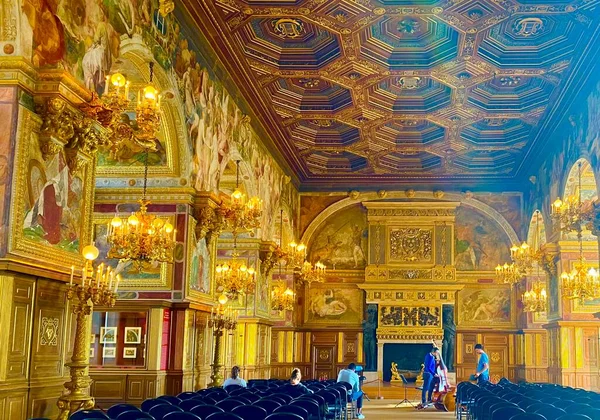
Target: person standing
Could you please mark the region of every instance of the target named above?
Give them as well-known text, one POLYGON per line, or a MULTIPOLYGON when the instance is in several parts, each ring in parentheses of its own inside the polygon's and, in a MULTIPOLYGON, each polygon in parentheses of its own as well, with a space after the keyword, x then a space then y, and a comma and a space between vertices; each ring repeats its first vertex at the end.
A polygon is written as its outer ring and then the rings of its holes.
POLYGON ((434 379, 438 377, 436 370, 436 353, 440 350, 436 347, 432 347, 431 351, 425 356, 424 365, 423 376, 422 397, 422 401, 421 405, 424 408, 431 404, 433 390, 435 383, 434 379))
POLYGON ((338 383, 342 382, 346 382, 352 386, 351 394, 350 396, 352 401, 357 401, 357 419, 364 419, 365 417, 362 413, 363 397, 363 393, 360 389, 360 379, 356 371, 356 366, 354 363, 350 363, 346 369, 342 369, 339 374, 337 380, 338 383))
POLYGON ((489 375, 489 356, 485 353, 483 345, 478 343, 474 348, 476 353, 480 356, 477 364, 475 376, 479 385, 481 383, 489 380, 490 376, 489 375))

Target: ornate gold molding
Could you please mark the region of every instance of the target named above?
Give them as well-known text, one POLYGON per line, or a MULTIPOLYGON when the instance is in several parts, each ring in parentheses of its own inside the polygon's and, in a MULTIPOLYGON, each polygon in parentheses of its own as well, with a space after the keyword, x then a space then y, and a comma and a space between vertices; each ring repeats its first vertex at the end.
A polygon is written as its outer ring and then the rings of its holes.
POLYGON ((219 200, 212 194, 208 193, 199 193, 194 200, 194 217, 197 221, 195 229, 197 241, 198 240, 205 237, 208 245, 210 245, 213 239, 218 237, 224 228, 225 224, 223 219, 218 211, 219 200))
POLYGON ((431 262, 433 257, 432 246, 433 228, 425 229, 409 227, 404 227, 400 228, 394 228, 390 230, 390 238, 389 242, 390 250, 390 260, 400 260, 404 262, 431 262))

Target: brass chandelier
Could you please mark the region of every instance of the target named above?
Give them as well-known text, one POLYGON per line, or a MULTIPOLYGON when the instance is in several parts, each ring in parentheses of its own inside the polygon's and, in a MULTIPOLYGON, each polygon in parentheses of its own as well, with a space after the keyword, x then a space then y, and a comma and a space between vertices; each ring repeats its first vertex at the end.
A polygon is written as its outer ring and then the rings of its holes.
POLYGON ((299 281, 305 283, 310 284, 314 282, 323 282, 326 271, 326 266, 318 260, 314 265, 307 261, 305 261, 302 266, 300 273, 299 281))
POLYGON ((287 310, 291 311, 294 309, 295 299, 295 293, 291 289, 287 287, 283 281, 279 281, 273 288, 271 294, 271 306, 272 310, 277 311, 283 311, 287 310))
POLYGON ((94 97, 91 103, 82 106, 83 111, 96 120, 108 130, 104 145, 108 148, 110 157, 115 159, 124 143, 130 141, 144 149, 156 150, 156 135, 160 127, 160 113, 161 97, 153 82, 153 62, 149 62, 150 76, 149 84, 139 91, 134 121, 130 120, 126 113, 130 103, 129 95, 130 83, 123 74, 117 72, 106 77, 104 91, 100 100, 94 97))
POLYGON ((536 226, 535 246, 538 248, 536 252, 532 254, 536 262, 537 274, 536 279, 532 286, 531 290, 527 290, 522 294, 523 311, 537 313, 545 312, 547 308, 547 293, 543 283, 540 279, 540 266, 543 261, 543 254, 540 249, 541 239, 541 234, 539 224, 541 214, 538 209, 534 214, 536 226))
POLYGON ((219 213, 225 223, 226 227, 232 231, 235 238, 240 232, 251 231, 260 226, 260 218, 262 214, 262 201, 257 197, 253 197, 247 200, 246 195, 239 189, 239 161, 236 161, 236 187, 229 200, 224 202, 219 208, 219 213))
POLYGON ((237 300, 242 295, 253 293, 255 288, 255 268, 247 266, 245 262, 239 259, 239 255, 237 251, 237 239, 234 235, 234 247, 231 260, 217 265, 216 270, 216 278, 217 286, 229 300, 237 300))
POLYGON ((173 259, 173 252, 176 241, 176 230, 171 223, 146 212, 151 201, 147 199, 148 149, 145 150, 145 167, 142 199, 138 201, 140 205, 139 211, 133 213, 128 217, 123 219, 117 215, 112 219, 108 227, 107 241, 111 246, 108 252, 108 258, 114 258, 123 261, 133 261, 137 269, 141 270, 145 263, 158 262, 172 263, 173 259))
POLYGON ((552 209, 552 214, 553 222, 560 228, 561 232, 567 232, 576 231, 579 245, 579 256, 570 272, 564 271, 561 275, 561 288, 563 296, 568 299, 575 300, 579 300, 582 304, 587 300, 592 300, 600 297, 600 285, 599 272, 594 268, 589 266, 585 261, 583 253, 583 229, 589 226, 593 221, 594 216, 593 207, 589 210, 584 209, 582 197, 582 163, 578 162, 578 194, 573 196, 569 196, 564 202, 558 198, 553 204, 552 209))
POLYGON ((578 194, 570 196, 563 200, 557 198, 551 206, 551 215, 553 223, 560 231, 566 233, 574 231, 580 231, 593 221, 594 215, 593 207, 588 209, 584 209, 584 204, 582 198, 582 163, 578 162, 578 194))

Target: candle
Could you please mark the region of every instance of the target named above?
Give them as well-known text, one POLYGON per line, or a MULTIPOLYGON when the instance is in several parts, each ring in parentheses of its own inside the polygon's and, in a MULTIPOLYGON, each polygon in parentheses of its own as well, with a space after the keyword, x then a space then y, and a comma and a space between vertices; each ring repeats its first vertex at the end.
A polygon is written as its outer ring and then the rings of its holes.
POLYGON ((129 87, 130 83, 128 80, 125 85, 125 99, 128 100, 129 96, 129 87))
POLYGON ((116 282, 114 292, 116 295, 118 288, 119 284, 121 280, 121 276, 120 274, 116 276, 116 282))
POLYGON ((174 229, 173 232, 173 239, 172 239, 174 243, 176 240, 176 231, 178 230, 174 229))
POLYGON ((71 266, 70 282, 70 286, 74 285, 73 284, 74 272, 74 265, 71 266))
POLYGON ((105 85, 104 94, 108 94, 109 90, 109 84, 110 76, 107 75, 105 78, 105 85))
POLYGON ((85 283, 87 275, 87 271, 85 266, 82 271, 82 287, 85 287, 85 283))

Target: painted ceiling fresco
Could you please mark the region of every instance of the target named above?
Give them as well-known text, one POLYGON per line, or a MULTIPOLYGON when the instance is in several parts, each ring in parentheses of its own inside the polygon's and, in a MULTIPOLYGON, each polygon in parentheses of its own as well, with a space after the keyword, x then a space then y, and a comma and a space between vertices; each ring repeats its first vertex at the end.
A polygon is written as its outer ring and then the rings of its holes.
POLYGON ((367 185, 376 182, 454 182, 514 179, 532 148, 537 134, 552 106, 559 106, 564 91, 578 75, 574 68, 593 41, 592 33, 598 24, 598 0, 568 2, 556 0, 475 0, 471 1, 403 0, 183 0, 188 13, 211 42, 271 136, 273 143, 305 186, 367 185))

